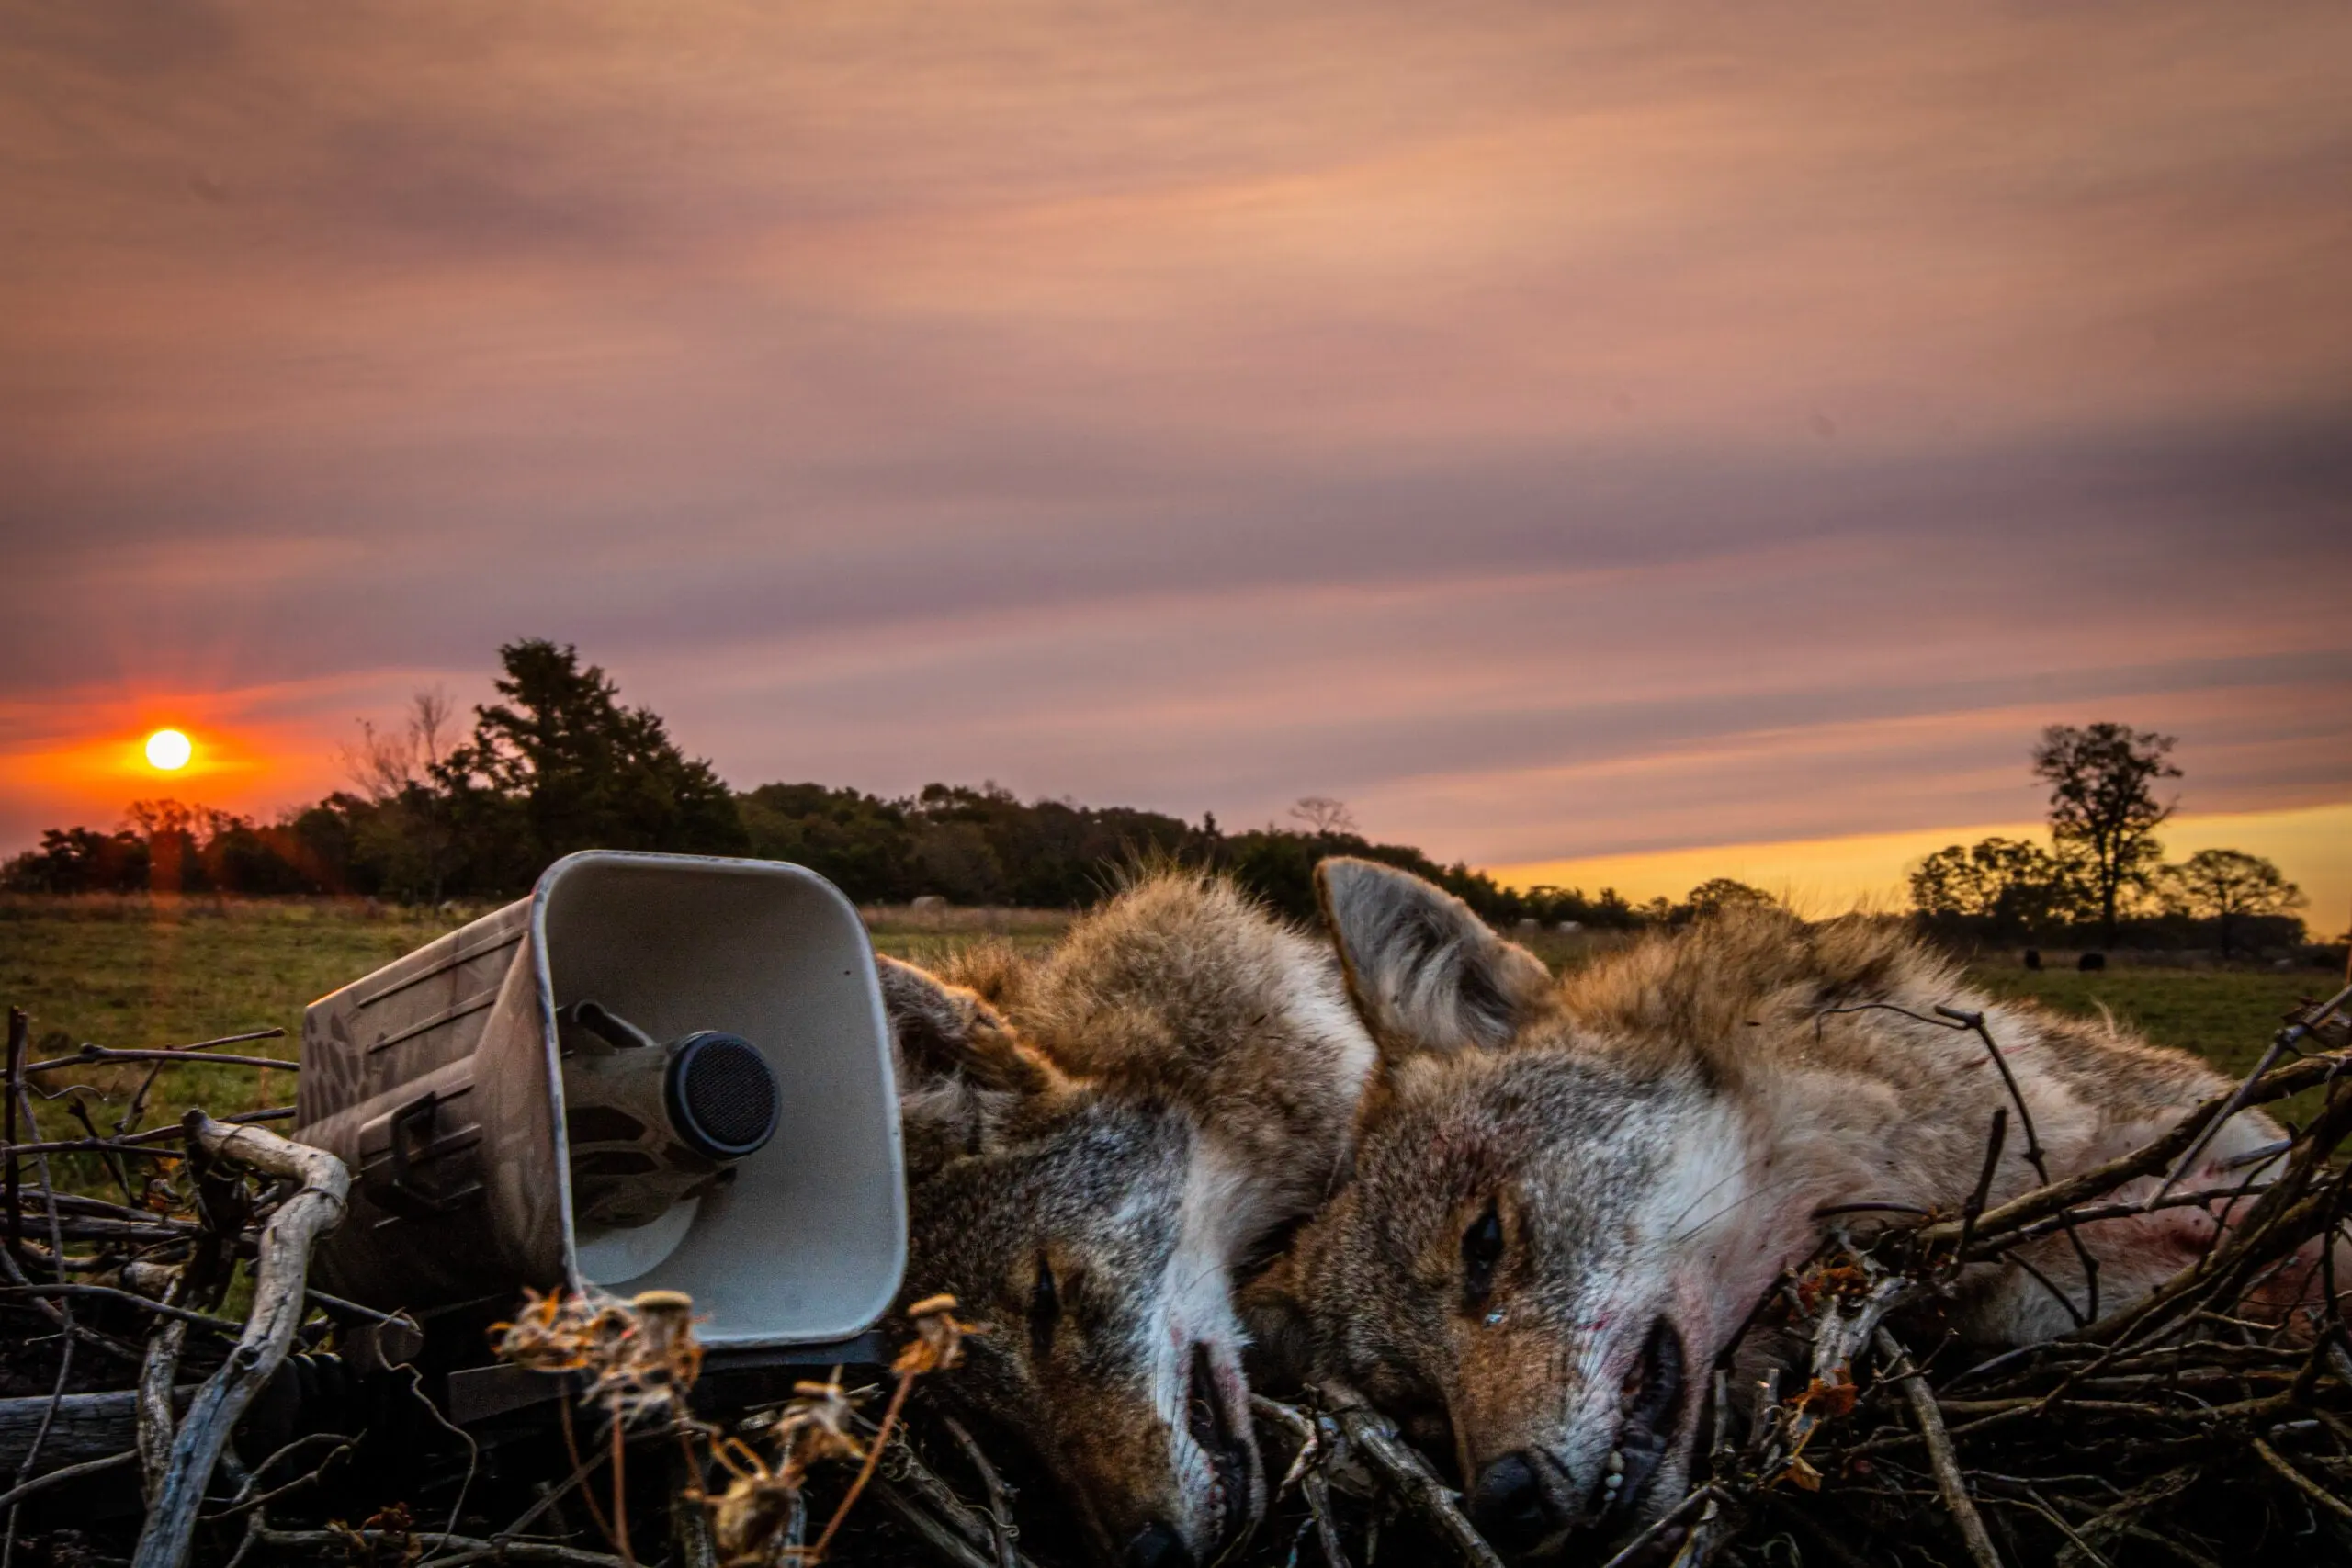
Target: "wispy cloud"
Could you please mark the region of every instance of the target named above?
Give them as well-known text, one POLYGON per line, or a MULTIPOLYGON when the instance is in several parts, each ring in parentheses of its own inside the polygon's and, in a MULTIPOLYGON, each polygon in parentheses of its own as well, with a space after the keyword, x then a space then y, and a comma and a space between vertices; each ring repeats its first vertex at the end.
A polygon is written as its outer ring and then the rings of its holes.
MULTIPOLYGON (((1261 820, 1307 789, 1347 795, 1369 827, 1458 856, 1515 861, 2030 816, 2019 750, 2041 721, 2111 715, 2181 729, 2199 808, 2265 809, 2346 798, 2352 697, 2352 309, 2324 262, 2352 245, 2352 119, 2338 78, 2352 24, 2335 6, 1886 13, 1860 6, 1117 10, 768 7, 710 3, 641 17, 557 6, 85 6, 12 17, 0 42, 0 519, 16 585, 0 637, 0 745, 19 760, 100 743, 155 700, 220 704, 269 757, 232 803, 267 807, 319 786, 331 744, 420 680, 478 689, 497 641, 533 633, 575 639, 738 782, 810 775, 896 789, 944 775, 1261 820)), ((0 784, 0 839, 119 802, 32 767, 0 784)))

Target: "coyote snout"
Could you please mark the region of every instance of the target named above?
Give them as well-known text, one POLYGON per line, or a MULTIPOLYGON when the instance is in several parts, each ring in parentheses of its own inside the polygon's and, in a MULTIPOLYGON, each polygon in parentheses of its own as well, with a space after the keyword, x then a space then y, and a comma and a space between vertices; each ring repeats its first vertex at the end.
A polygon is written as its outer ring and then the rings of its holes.
MULTIPOLYGON (((1697 1138, 1667 1103, 1574 1064, 1476 1050, 1458 1058, 1423 1060, 1380 1089, 1359 1150, 1356 1176, 1257 1292, 1303 1311, 1316 1373, 1390 1409, 1425 1448, 1453 1461, 1473 1520, 1498 1547, 1518 1557, 1551 1557, 1576 1540, 1616 1537, 1680 1497, 1701 1413, 1708 1359, 1736 1328, 1747 1303, 1708 1271, 1729 1261, 1715 1188, 1736 1157, 1679 1161, 1673 1151, 1722 1149, 1721 1127, 1697 1138)), ((1771 1281, 1758 1257, 1755 1291, 1771 1281)))
POLYGON ((1250 1420, 1232 1275, 1337 1183, 1352 1131, 1351 1110, 1374 1056, 1329 954, 1218 883, 1164 875, 1143 880, 1082 922, 1042 966, 984 954, 958 961, 973 989, 885 959, 880 971, 901 1064, 901 1116, 911 1182, 908 1299, 945 1291, 988 1330, 967 1342, 967 1364, 940 1383, 942 1392, 1028 1447, 1061 1484, 1095 1558, 1131 1568, 1183 1568, 1214 1561, 1251 1529, 1266 1493, 1250 1420))
MULTIPOLYGON (((1501 1549, 1526 1559, 1621 1541, 1686 1495, 1713 1371, 1776 1281, 1822 1245, 1828 1213, 1862 1209, 1954 1213, 1975 1186, 1994 1115, 2016 1112, 1976 1031, 1939 1026, 1938 1006, 1984 1019, 2061 1179, 2140 1146, 2225 1084, 2199 1063, 2104 1027, 1993 1003, 1894 928, 1858 919, 1810 927, 1773 911, 1724 916, 1605 959, 1560 983, 1440 889, 1384 866, 1327 860, 1317 876, 1353 997, 1381 1052, 1359 1123, 1354 1178, 1250 1294, 1254 1325, 1305 1360, 1299 1374, 1387 1409, 1422 1447, 1454 1461, 1472 1517, 1501 1549)), ((1945 1323, 1962 1338, 1990 1346, 2042 1339, 2135 1300, 2197 1258, 2228 1214, 2222 1206, 2120 1216, 2078 1227, 2098 1265, 2094 1278, 2061 1235, 2026 1244, 2015 1261, 1973 1265, 1958 1278, 1945 1323)), ((2252 1111, 2226 1124, 2191 1183, 2224 1184, 2279 1133, 2252 1111)), ((2014 1135, 1993 1172, 1996 1204, 2039 1183, 2014 1135)))
POLYGON ((1253 1521, 1263 1495, 1239 1366, 1241 1337, 1227 1287, 1229 1175, 1185 1114, 1169 1103, 1119 1094, 1063 1074, 974 995, 886 960, 883 978, 910 1083, 901 1103, 913 1179, 906 1297, 949 1292, 985 1331, 967 1341, 966 1362, 944 1385, 948 1396, 1032 1450, 1065 1489, 1092 1554, 1102 1562, 1170 1567, 1209 1561, 1253 1521), (960 1063, 953 1074, 925 1077, 943 1051, 960 1063))

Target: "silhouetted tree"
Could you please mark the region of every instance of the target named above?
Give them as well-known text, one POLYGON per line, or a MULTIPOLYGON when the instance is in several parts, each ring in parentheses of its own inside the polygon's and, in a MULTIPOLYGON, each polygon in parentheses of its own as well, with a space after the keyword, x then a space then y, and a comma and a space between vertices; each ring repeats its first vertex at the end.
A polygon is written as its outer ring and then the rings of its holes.
POLYGON ((2063 855, 2071 851, 2081 856, 2106 942, 2114 941, 2120 899, 2126 890, 2148 888, 2162 853, 2153 830, 2171 815, 2172 807, 2154 798, 2155 781, 2180 776, 2180 771, 2167 761, 2175 738, 2104 721, 2081 728, 2055 725, 2047 728, 2032 754, 2035 774, 2051 786, 2049 817, 2053 841, 2063 855))
POLYGON ((2229 848, 2199 851, 2181 864, 2164 868, 2165 901, 2187 915, 2213 923, 2217 943, 2224 954, 2231 953, 2242 924, 2251 919, 2285 915, 2306 903, 2303 894, 2269 860, 2229 848))
POLYGON ((1291 818, 1302 822, 1309 832, 1319 835, 1335 833, 1354 834, 1360 831, 1352 814, 1344 802, 1330 796, 1310 795, 1298 798, 1286 813, 1291 818))
POLYGON ((553 859, 581 849, 602 848, 726 853, 740 852, 747 842, 732 795, 707 761, 686 758, 650 709, 621 707, 616 686, 597 665, 582 668, 574 647, 532 638, 501 648, 504 675, 494 683, 504 702, 477 707, 473 737, 431 771, 447 799, 452 823, 472 853, 495 864, 498 874, 479 879, 513 887, 527 885, 553 859))
MULTIPOLYGON (((446 690, 437 686, 414 693, 400 729, 380 731, 371 720, 360 718, 361 742, 339 749, 338 756, 346 775, 359 790, 368 808, 349 816, 348 849, 370 864, 374 887, 440 903, 455 847, 447 798, 435 775, 450 751, 451 701, 446 690)), ((330 807, 348 797, 336 795, 324 804, 330 807)))
POLYGON ((1691 919, 1706 919, 1736 908, 1772 907, 1779 901, 1762 890, 1730 877, 1715 877, 1703 882, 1692 889, 1673 914, 1674 923, 1680 924, 1691 919))
POLYGON ((39 847, 12 857, 0 871, 0 886, 11 892, 69 894, 99 892, 124 893, 143 890, 150 885, 147 843, 140 835, 124 829, 107 834, 84 827, 44 829, 39 847))
POLYGON ((1954 844, 1927 857, 1908 877, 1915 911, 1932 919, 1974 922, 1985 934, 2005 937, 2030 935, 2073 918, 2082 902, 2083 890, 2075 868, 2032 843, 1994 836, 1966 848, 1954 844))

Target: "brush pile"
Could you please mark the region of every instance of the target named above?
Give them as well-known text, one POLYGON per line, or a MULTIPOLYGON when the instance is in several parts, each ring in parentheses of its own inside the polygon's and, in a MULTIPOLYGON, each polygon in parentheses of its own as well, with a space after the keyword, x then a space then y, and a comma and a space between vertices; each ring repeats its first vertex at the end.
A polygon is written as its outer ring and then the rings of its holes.
POLYGON ((2352 1562, 2352 1353, 2335 1250, 2352 1200, 2344 1145, 2352 1128, 2346 992, 2290 1022, 2237 1089, 2132 1155, 1986 1211, 1981 1196, 1962 1213, 1842 1239, 1775 1296, 1750 1333, 1796 1335, 1809 1348, 1795 1374, 1748 1380, 1720 1371, 1708 1475, 1655 1535, 1680 1534, 1669 1561, 1787 1561, 1786 1548, 1823 1562, 2078 1563, 2352 1562), (1962 1264, 2010 1258, 2018 1245, 2131 1210, 2196 1204, 2222 1221, 2203 1254, 2151 1294, 2104 1313, 2069 1306, 2077 1326, 2057 1340, 1989 1358, 1941 1338, 1936 1311, 1962 1264), (2317 1101, 2306 1123, 2238 1171, 2229 1190, 2185 1190, 2182 1179, 2223 1119, 2301 1093, 2317 1101))
MULTIPOLYGON (((699 1366, 690 1301, 662 1292, 627 1302, 534 1297, 501 1330, 495 1348, 510 1363, 573 1379, 544 1444, 485 1450, 435 1413, 397 1352, 413 1326, 307 1288, 309 1243, 341 1213, 342 1166, 250 1125, 285 1111, 141 1130, 149 1088, 170 1061, 256 1035, 170 1052, 78 1055, 147 1063, 144 1084, 119 1111, 99 1094, 48 1094, 17 1015, 6 1076, 5 1246, 0 1246, 0 1562, 33 1564, 336 1562, 741 1565, 921 1559, 970 1568, 1024 1568, 1057 1560, 1047 1506, 1008 1456, 987 1453, 944 1405, 909 1397, 922 1378, 952 1375, 967 1331, 944 1297, 912 1308, 913 1337, 888 1374, 861 1389, 836 1374, 716 1421, 690 1402, 699 1366), (282 1419, 287 1387, 354 1377, 351 1419, 306 1431, 282 1419), (62 1523, 57 1500, 109 1484, 137 1500, 112 1526, 62 1523), (109 1181, 107 1198, 68 1192, 55 1160, 109 1181), (70 1136, 34 1122, 38 1100, 77 1124, 70 1136), (356 1377, 372 1363, 394 1392, 362 1396, 356 1377), (252 1301, 230 1312, 238 1262, 252 1275, 252 1301)), ((1708 1439, 1692 1489, 1606 1568, 1698 1568, 1702 1564, 2102 1564, 2352 1562, 2352 1348, 2334 1245, 2352 1207, 2352 1055, 2339 995, 2287 1027, 2245 1081, 2138 1152, 1992 1208, 1980 1194, 1956 1215, 1841 1215, 1836 1241, 1770 1295, 1709 1383, 1708 1439), (2223 1221, 2209 1251, 2149 1297, 2077 1317, 2058 1340, 1992 1357, 1948 1339, 1939 1319, 1962 1269, 2132 1207, 2197 1204, 2223 1221), (2215 1128, 2240 1111, 2299 1097, 2312 1113, 2219 1190, 2181 1185, 2215 1128)), ((1446 1561, 1500 1568, 1442 1475, 1373 1410, 1300 1407, 1255 1400, 1274 1506, 1238 1561, 1258 1565, 1446 1561)), ((2033 1138, 2021 1099, 1989 1131, 1986 1179, 2007 1138, 2033 1138)))

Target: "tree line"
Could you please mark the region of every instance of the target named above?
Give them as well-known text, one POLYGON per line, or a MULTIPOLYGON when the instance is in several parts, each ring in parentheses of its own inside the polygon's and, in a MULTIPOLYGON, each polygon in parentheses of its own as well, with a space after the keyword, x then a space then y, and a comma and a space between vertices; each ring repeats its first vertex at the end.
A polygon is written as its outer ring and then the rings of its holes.
POLYGON ((1589 897, 1573 888, 1509 889, 1462 863, 1441 864, 1416 848, 1366 839, 1339 802, 1308 796, 1293 811, 1297 824, 1226 832, 1209 813, 1196 824, 1166 813, 1048 799, 1023 802, 1001 786, 933 784, 898 799, 814 783, 775 783, 736 794, 705 761, 686 756, 651 710, 621 703, 616 683, 571 648, 533 638, 503 647, 496 701, 475 709, 470 732, 458 734, 446 697, 421 693, 396 731, 368 726, 341 759, 352 785, 269 823, 172 801, 137 801, 119 829, 55 829, 0 869, 0 884, 13 890, 354 894, 429 903, 518 896, 557 857, 587 847, 740 855, 798 862, 825 875, 858 903, 901 903, 930 895, 958 904, 1075 908, 1094 901, 1129 867, 1163 863, 1227 872, 1293 917, 1314 916, 1313 865, 1329 854, 1357 855, 1400 866, 1444 885, 1492 920, 1632 927, 1665 908, 1636 908, 1610 889, 1589 897))
MULTIPOLYGON (((1292 823, 1227 832, 1209 813, 1194 823, 1167 813, 1049 799, 1023 801, 1001 786, 933 784, 899 798, 814 783, 773 783, 739 794, 674 742, 658 714, 621 703, 616 683, 571 647, 534 638, 503 647, 496 701, 476 708, 465 733, 439 692, 419 694, 396 730, 367 725, 341 759, 351 785, 269 823, 168 800, 133 802, 120 829, 50 829, 37 847, 0 865, 0 887, 53 893, 157 889, 250 894, 355 894, 401 901, 481 900, 519 896, 556 857, 587 847, 738 855, 797 862, 821 873, 860 904, 896 904, 932 895, 956 904, 1075 908, 1095 900, 1130 867, 1162 863, 1225 872, 1293 918, 1314 918, 1313 866, 1335 853, 1382 861, 1439 882, 1492 921, 1619 929, 1681 923, 1769 895, 1728 877, 1707 880, 1678 902, 1554 886, 1504 888, 1484 872, 1363 836, 1341 801, 1308 795, 1291 810, 1292 823)), ((2173 738, 2108 723, 2048 728, 2032 752, 2034 774, 2050 788, 2049 844, 1996 837, 1930 854, 1909 876, 1915 919, 1952 941, 2265 948, 2301 941, 2301 894, 2269 862, 2233 850, 2207 850, 2168 865, 2154 833, 2173 811, 2155 786, 2177 776, 2173 738)))

